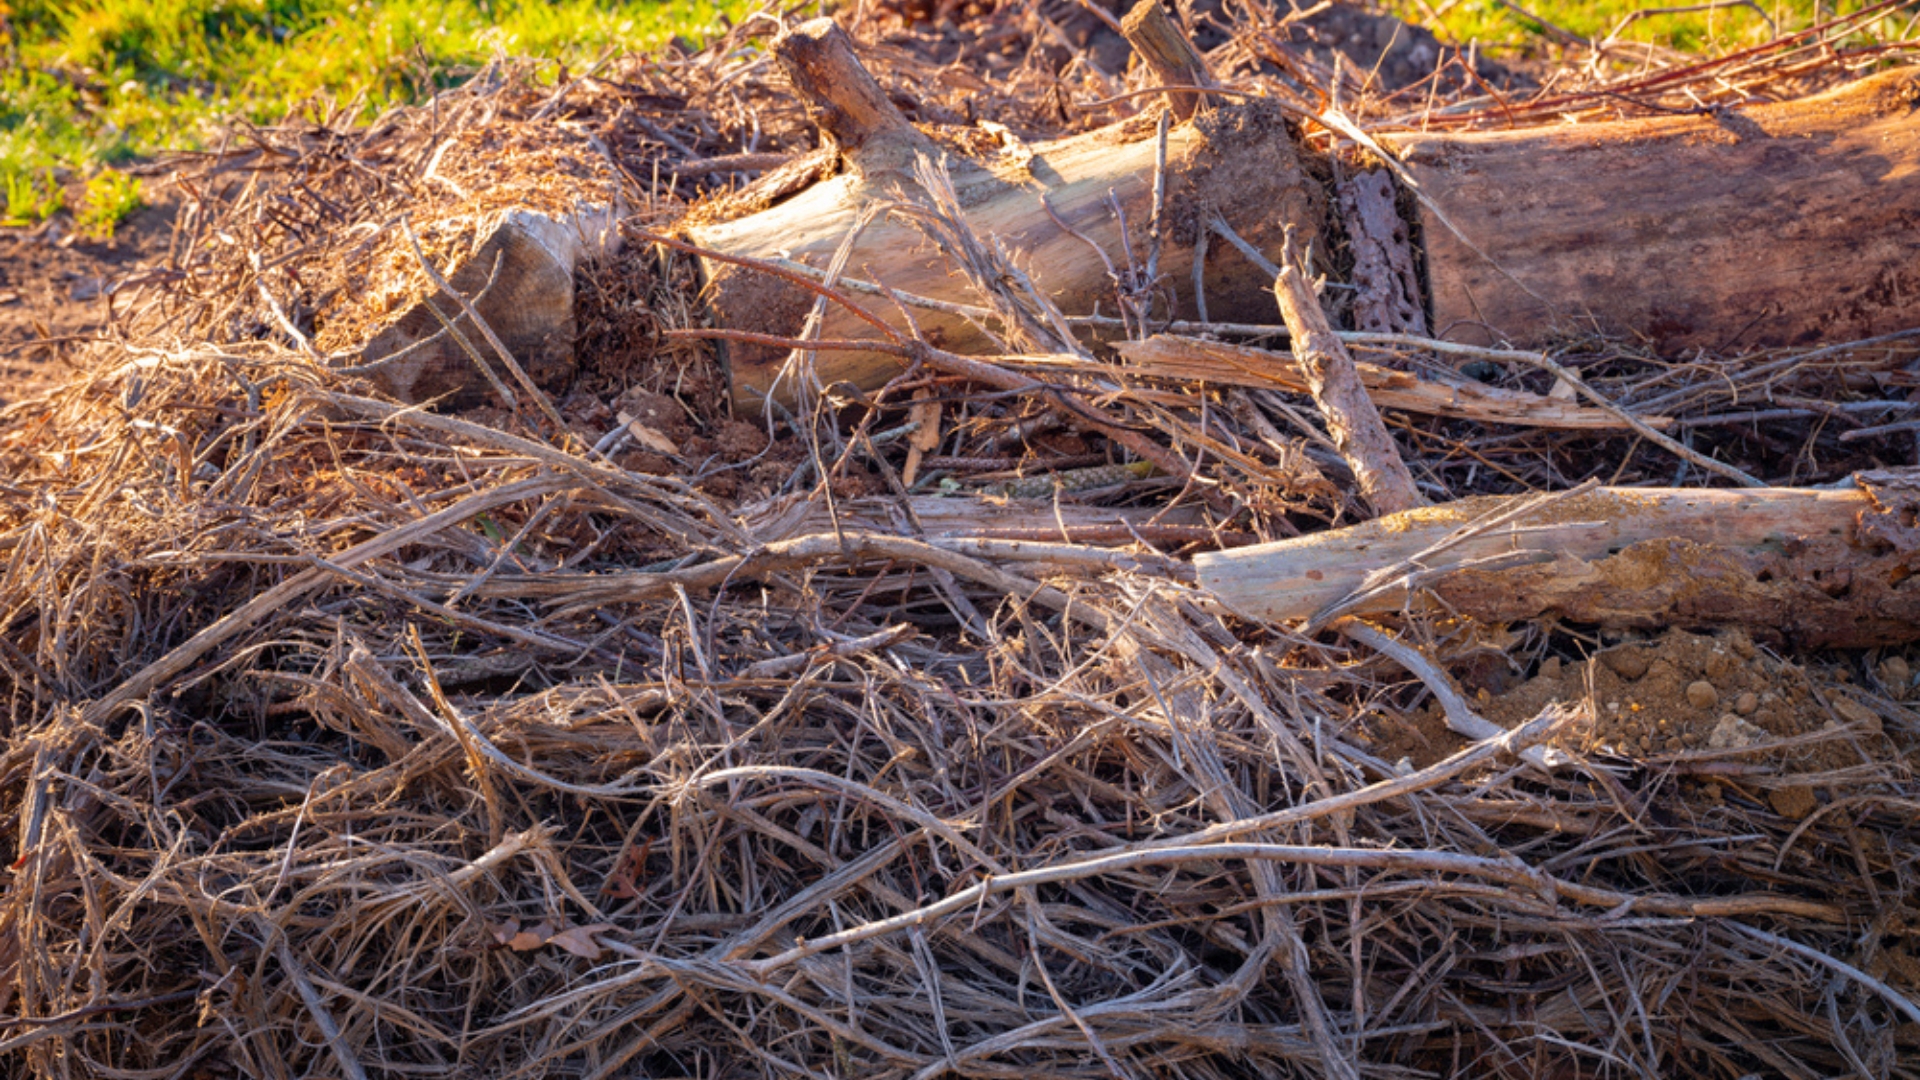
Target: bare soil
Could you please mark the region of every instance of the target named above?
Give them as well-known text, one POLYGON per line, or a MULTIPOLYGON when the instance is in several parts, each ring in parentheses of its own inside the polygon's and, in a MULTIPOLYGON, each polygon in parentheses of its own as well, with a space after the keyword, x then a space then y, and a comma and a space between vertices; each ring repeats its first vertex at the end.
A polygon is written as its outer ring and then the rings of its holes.
MULTIPOLYGON (((1505 656, 1488 652, 1485 662, 1455 665, 1454 673, 1482 715, 1506 728, 1519 727, 1551 703, 1592 702, 1593 721, 1562 739, 1567 748, 1589 755, 1666 767, 1679 763, 1708 776, 1743 772, 1761 761, 1793 781, 1769 784, 1756 798, 1787 817, 1803 818, 1819 804, 1808 775, 1894 761, 1915 748, 1895 745, 1886 738, 1883 714, 1902 715, 1915 693, 1915 658, 1900 650, 1871 656, 1854 653, 1799 665, 1757 645, 1746 633, 1697 634, 1677 629, 1643 640, 1624 641, 1579 659, 1548 654, 1528 678, 1520 679, 1505 656)), ((1423 768, 1464 747, 1468 741, 1448 730, 1438 704, 1430 704, 1402 721, 1386 721, 1378 733, 1384 754, 1423 768)), ((1724 782, 1709 779, 1698 790, 1711 800, 1723 797, 1724 782)))
POLYGON ((131 285, 165 272, 179 209, 178 197, 170 192, 151 197, 154 202, 123 221, 111 240, 95 241, 75 235, 65 214, 31 229, 0 229, 0 408, 43 390, 67 376, 81 347, 109 334, 112 326, 127 314, 116 301, 131 285))

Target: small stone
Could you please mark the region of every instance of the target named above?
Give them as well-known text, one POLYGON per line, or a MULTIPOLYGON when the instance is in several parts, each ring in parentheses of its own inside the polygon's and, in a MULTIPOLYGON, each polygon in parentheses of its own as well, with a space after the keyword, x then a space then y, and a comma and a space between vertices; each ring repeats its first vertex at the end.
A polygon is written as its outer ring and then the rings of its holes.
POLYGON ((1556 656, 1550 656, 1541 663, 1538 674, 1540 678, 1556 681, 1560 679, 1562 674, 1562 659, 1556 656))
POLYGON ((1710 679, 1724 679, 1734 667, 1734 660, 1717 647, 1709 656, 1703 666, 1704 672, 1710 679))
POLYGON ((1599 654, 1602 662, 1617 675, 1626 680, 1637 680, 1646 673, 1650 665, 1648 650, 1636 647, 1615 647, 1599 654))
POLYGON ((1882 724, 1879 714, 1844 696, 1836 694, 1832 697, 1833 710, 1847 724, 1858 728, 1864 733, 1877 735, 1882 733, 1882 724))
POLYGON ((1778 788, 1769 792, 1768 799, 1775 811, 1783 817, 1795 820, 1803 819, 1817 808, 1818 802, 1811 787, 1804 785, 1795 785, 1790 787, 1778 788))
POLYGON ((1647 752, 1651 750, 1653 746, 1652 740, 1647 736, 1643 735, 1637 738, 1636 744, 1642 752, 1647 752))
POLYGON ((1719 701, 1718 691, 1709 681, 1698 680, 1689 684, 1686 689, 1686 695, 1690 705, 1697 709, 1706 710, 1716 707, 1719 701))
POLYGON ((1757 654, 1757 650, 1750 638, 1743 632, 1734 632, 1727 635, 1727 642, 1737 655, 1744 660, 1751 660, 1757 654))
POLYGON ((1708 744, 1712 749, 1743 749, 1767 740, 1769 736, 1765 731, 1731 713, 1722 715, 1709 735, 1708 744))
POLYGON ((1620 711, 1621 707, 1620 703, 1617 701, 1609 701, 1606 706, 1609 712, 1612 712, 1616 713, 1620 711))
POLYGON ((1738 695, 1733 704, 1734 712, 1742 716, 1750 715, 1758 708, 1759 702, 1758 696, 1751 691, 1747 691, 1738 695))
POLYGON ((1900 656, 1891 656, 1882 661, 1879 667, 1879 675, 1882 682, 1895 698, 1905 698, 1912 685, 1912 670, 1906 659, 1900 656))

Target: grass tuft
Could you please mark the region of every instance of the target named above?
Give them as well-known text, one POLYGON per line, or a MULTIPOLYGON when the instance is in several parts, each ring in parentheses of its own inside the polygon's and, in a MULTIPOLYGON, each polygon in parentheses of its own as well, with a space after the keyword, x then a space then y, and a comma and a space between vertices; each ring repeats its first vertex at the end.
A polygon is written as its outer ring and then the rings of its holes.
POLYGON ((82 200, 75 213, 75 225, 82 236, 98 240, 110 239, 119 224, 143 205, 140 178, 108 167, 87 180, 82 200))
POLYGON ((576 68, 607 50, 650 50, 678 34, 698 41, 750 9, 748 0, 665 3, 621 0, 391 0, 12 0, 0 0, 0 180, 8 195, 8 224, 37 221, 61 209, 59 184, 80 176, 104 176, 103 167, 172 150, 204 148, 230 116, 271 123, 305 100, 356 102, 364 118, 457 84, 498 53, 552 59, 576 68))

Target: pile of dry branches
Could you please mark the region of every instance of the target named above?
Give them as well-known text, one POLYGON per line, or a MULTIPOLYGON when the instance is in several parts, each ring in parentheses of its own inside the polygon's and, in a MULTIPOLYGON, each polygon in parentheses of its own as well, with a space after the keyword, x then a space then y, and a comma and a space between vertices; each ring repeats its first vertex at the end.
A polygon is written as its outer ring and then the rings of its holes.
MULTIPOLYGON (((811 132, 756 44, 765 15, 701 52, 622 60, 553 81, 512 65, 366 127, 309 119, 246 134, 251 147, 190 162, 176 272, 75 381, 0 416, 0 1051, 31 1077, 358 1076, 1315 1076, 1914 1075, 1920 1044, 1914 754, 1920 718, 1872 679, 1878 655, 1819 658, 1865 684, 1878 732, 1825 735, 1817 773, 1800 758, 1704 751, 1647 763, 1592 745, 1593 701, 1566 703, 1513 730, 1396 762, 1381 749, 1434 694, 1470 711, 1451 681, 1493 641, 1525 667, 1598 644, 1578 627, 1487 628, 1425 615, 1316 633, 1234 619, 1193 583, 1188 553, 1352 519, 1365 505, 1302 395, 1127 376, 1077 343, 1052 308, 936 193, 921 213, 1019 353, 1081 357, 1064 370, 989 358, 923 363, 883 394, 748 424, 724 415, 683 256, 649 244, 583 273, 582 371, 569 390, 459 415, 379 399, 326 314, 380 263, 413 274, 464 240, 400 237, 500 188, 620 196, 634 237, 726 200, 778 197, 751 179, 809 163, 811 132), (1825 801, 1793 819, 1759 793, 1794 769, 1825 801), (671 407, 642 425, 613 416, 644 401, 671 407)), ((1572 342, 1553 362, 1632 415, 1669 417, 1681 458, 1626 431, 1541 430, 1393 413, 1393 432, 1426 497, 1706 479, 1700 459, 1806 484, 1912 458, 1910 414, 1900 345, 1656 361, 1625 342, 1572 342)), ((873 67, 926 122, 1086 125, 1154 100, 1066 108, 1129 89, 1083 53, 1003 52, 992 84, 941 57, 954 32, 875 11, 873 67)), ((1660 105, 1652 95, 1743 86, 1712 62, 1665 82, 1598 63, 1555 80, 1592 109, 1660 105)), ((1815 80, 1884 53, 1852 24, 1778 46, 1744 77, 1815 80)), ((1572 105, 1564 88, 1529 102, 1441 101, 1451 122, 1572 105)), ((987 30, 1064 24, 1077 6, 978 12, 987 30)), ((1493 384, 1547 392, 1553 370, 1480 361, 1493 384)), ((1274 16, 1248 9, 1217 57, 1256 52, 1274 16)), ((1302 95, 1300 76, 1215 64, 1244 85, 1302 95)))

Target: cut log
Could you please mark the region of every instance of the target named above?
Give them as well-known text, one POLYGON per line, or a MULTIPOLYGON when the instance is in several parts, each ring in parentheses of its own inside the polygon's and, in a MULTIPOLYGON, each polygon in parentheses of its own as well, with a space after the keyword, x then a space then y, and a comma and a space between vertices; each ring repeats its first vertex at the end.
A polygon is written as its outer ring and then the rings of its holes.
POLYGON ((1781 104, 1715 110, 1710 114, 1486 133, 1383 136, 1417 184, 1435 331, 1458 341, 1539 345, 1561 336, 1599 332, 1643 338, 1664 354, 1846 342, 1920 325, 1920 74, 1911 68, 1882 74, 1813 98, 1781 104))
MULTIPOLYGON (((948 157, 956 192, 975 232, 1005 241, 1041 290, 1069 313, 1114 309, 1114 283, 1089 241, 1124 268, 1122 229, 1111 199, 1124 211, 1126 240, 1143 259, 1147 249, 1156 144, 1154 122, 1144 118, 1062 141, 1022 146, 992 161, 948 157)), ((866 209, 911 191, 914 156, 944 153, 896 112, 855 57, 850 41, 830 20, 813 20, 785 34, 773 47, 798 92, 845 155, 848 171, 760 214, 689 229, 689 238, 703 247, 739 257, 786 256, 824 269, 866 209)), ((1166 244, 1160 262, 1164 284, 1189 281, 1197 232, 1209 210, 1222 216, 1250 242, 1277 259, 1289 225, 1303 238, 1320 235, 1326 196, 1301 170, 1289 125, 1277 106, 1259 102, 1216 110, 1171 130, 1168 148, 1166 244)), ((972 299, 940 253, 908 222, 883 217, 868 224, 853 246, 847 272, 908 293, 961 301, 972 299)), ((708 259, 709 309, 721 327, 793 337, 813 306, 814 294, 758 272, 708 259)), ((1231 257, 1209 262, 1205 279, 1208 311, 1214 318, 1271 321, 1274 304, 1265 282, 1231 257)), ((779 382, 786 350, 736 343, 726 344, 736 409, 757 414, 768 394, 784 403, 793 400, 793 381, 779 382)), ((898 360, 878 353, 820 353, 816 374, 824 384, 844 381, 869 388, 899 372, 898 360)), ((917 311, 918 326, 935 345, 956 352, 981 352, 989 342, 978 326, 957 315, 917 311)), ((821 338, 870 336, 872 328, 830 305, 821 338)), ((1192 296, 1181 296, 1173 313, 1156 306, 1155 316, 1196 317, 1192 296)), ((907 321, 887 304, 872 301, 871 310, 904 329, 907 321)))
MULTIPOLYGON (((617 250, 619 241, 614 208, 595 204, 563 218, 524 208, 505 210, 477 224, 473 247, 444 271, 450 285, 475 302, 475 309, 536 383, 549 388, 562 386, 575 370, 574 270, 582 261, 617 250)), ((457 409, 490 402, 489 381, 478 372, 474 361, 426 305, 430 300, 505 380, 507 375, 485 338, 451 297, 431 295, 414 301, 366 343, 361 352, 361 370, 386 393, 406 403, 437 402, 457 409)))
POLYGON ((1806 648, 1880 646, 1920 640, 1920 472, 1861 474, 1851 489, 1696 490, 1692 489, 1603 489, 1555 502, 1487 529, 1473 526, 1523 506, 1531 497, 1483 497, 1402 513, 1356 526, 1286 541, 1195 556, 1199 583, 1229 609, 1255 621, 1294 623, 1330 613, 1373 614, 1432 607, 1495 624, 1546 617, 1613 628, 1743 626, 1757 636, 1806 648))
MULTIPOLYGON (((1663 352, 1840 343, 1920 325, 1920 72, 1889 72, 1811 99, 1683 116, 1486 133, 1382 135, 1417 187, 1417 227, 1436 331, 1457 341, 1543 345, 1593 331, 1648 341, 1663 352)), ((1127 236, 1136 254, 1145 250, 1153 169, 1153 132, 1144 118, 1078 137, 1016 148, 994 161, 951 160, 955 184, 974 230, 1006 241, 1043 290, 1069 315, 1115 309, 1112 281, 1086 242, 1061 229, 1040 201, 1118 262, 1124 249, 1108 190, 1125 210, 1127 236)), ((859 64, 843 34, 823 20, 800 26, 775 46, 801 94, 845 155, 847 171, 759 214, 690 229, 694 242, 733 256, 785 256, 823 268, 864 211, 907 190, 913 156, 940 150, 899 114, 859 64)), ((1276 107, 1258 101, 1219 109, 1171 132, 1163 284, 1190 280, 1195 226, 1210 209, 1277 263, 1285 226, 1327 251, 1325 195, 1304 169, 1276 107)), ((905 222, 883 219, 870 224, 853 247, 849 274, 949 303, 973 299, 938 251, 905 222)), ((759 273, 709 261, 712 311, 719 326, 791 338, 814 303, 811 293, 759 273)), ((1204 264, 1208 313, 1221 321, 1272 322, 1273 299, 1240 259, 1220 250, 1204 264)), ((736 406, 757 412, 766 395, 792 397, 775 385, 786 351, 734 342, 729 348, 736 406)), ((872 388, 900 370, 890 356, 845 352, 819 355, 817 377, 872 388)), ((920 326, 936 344, 956 352, 984 351, 988 337, 962 314, 919 311, 920 326)), ((822 338, 861 337, 872 329, 830 308, 822 338)), ((868 303, 896 327, 906 320, 882 300, 868 303)), ((1170 314, 1196 317, 1190 288, 1170 314)))
MULTIPOLYGON (((1369 396, 1378 407, 1435 416, 1528 427, 1579 430, 1627 430, 1627 424, 1614 414, 1544 395, 1489 386, 1474 382, 1442 383, 1366 362, 1355 362, 1355 368, 1369 396)), ((1156 335, 1141 342, 1115 342, 1112 347, 1128 363, 1128 372, 1157 378, 1301 393, 1309 392, 1306 377, 1289 353, 1173 335, 1156 335)), ((1656 430, 1672 426, 1670 417, 1643 417, 1656 430)))

